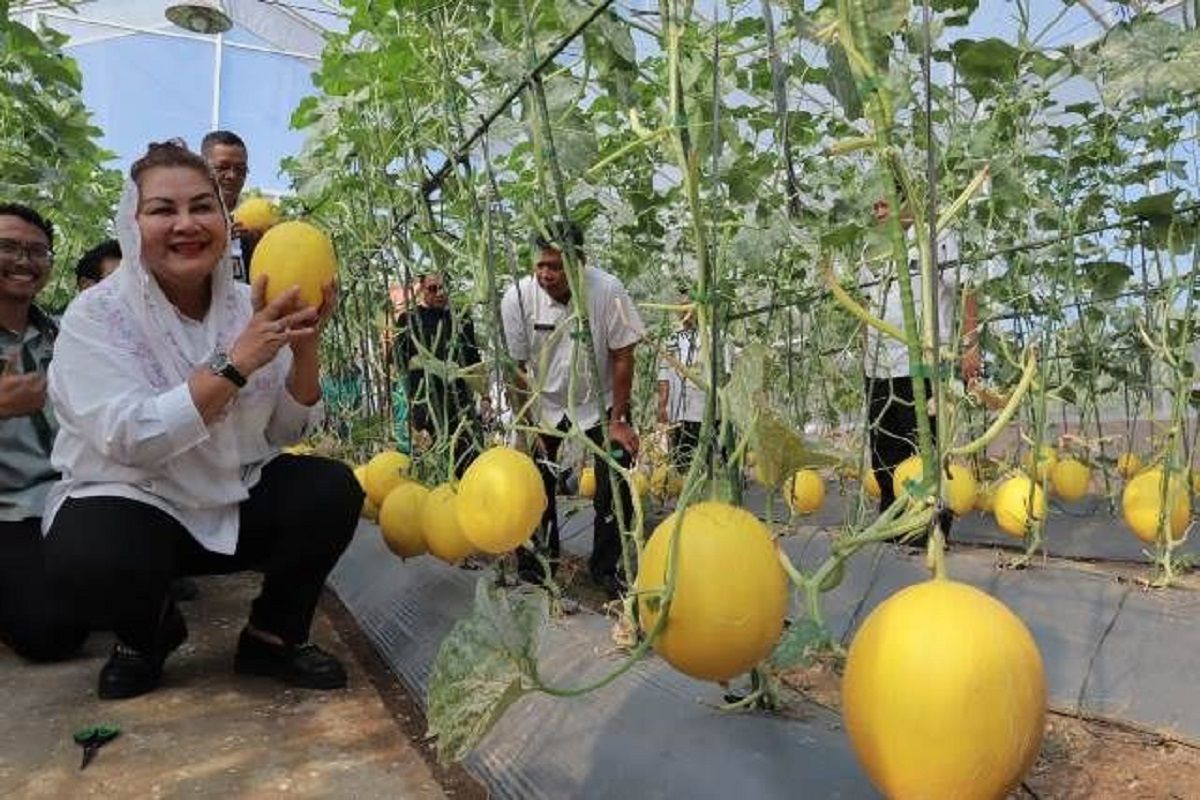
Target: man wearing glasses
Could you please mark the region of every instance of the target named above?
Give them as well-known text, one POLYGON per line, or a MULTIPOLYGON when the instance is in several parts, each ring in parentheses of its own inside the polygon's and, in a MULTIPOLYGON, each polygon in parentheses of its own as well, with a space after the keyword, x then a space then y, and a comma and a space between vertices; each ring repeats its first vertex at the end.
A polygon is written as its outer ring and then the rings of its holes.
POLYGON ((462 378, 444 379, 442 367, 425 369, 430 362, 451 362, 455 368, 464 368, 481 362, 472 322, 468 314, 456 315, 451 312, 444 276, 439 273, 427 273, 419 277, 416 308, 409 307, 397 317, 395 352, 399 368, 407 373, 407 394, 414 440, 424 439, 428 443, 453 442, 456 475, 460 476, 475 454, 479 434, 472 391, 462 378))
POLYGON ((51 276, 53 229, 35 210, 16 204, 0 204, 0 640, 30 660, 58 660, 76 652, 86 635, 86 629, 72 621, 68 610, 49 592, 43 563, 41 521, 47 493, 59 476, 49 461, 57 425, 47 400, 46 375, 58 326, 33 301, 51 276))
MULTIPOLYGON (((201 143, 201 153, 216 176, 226 212, 232 214, 238 204, 248 173, 248 152, 244 141, 235 133, 225 130, 217 130, 206 134, 201 143)), ((259 233, 243 228, 239 222, 231 221, 231 255, 233 260, 235 279, 249 283, 249 266, 254 249, 260 237, 259 233)))

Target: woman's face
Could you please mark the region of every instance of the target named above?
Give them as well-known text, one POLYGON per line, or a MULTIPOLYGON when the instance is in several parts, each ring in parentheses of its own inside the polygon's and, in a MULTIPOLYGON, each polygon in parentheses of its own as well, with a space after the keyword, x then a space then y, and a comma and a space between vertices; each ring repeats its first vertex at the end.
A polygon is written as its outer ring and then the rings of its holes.
POLYGON ((139 203, 137 221, 141 236, 141 260, 161 282, 174 286, 186 287, 203 284, 212 273, 227 245, 229 236, 226 221, 214 184, 208 176, 191 167, 154 167, 142 174, 139 183, 139 203))

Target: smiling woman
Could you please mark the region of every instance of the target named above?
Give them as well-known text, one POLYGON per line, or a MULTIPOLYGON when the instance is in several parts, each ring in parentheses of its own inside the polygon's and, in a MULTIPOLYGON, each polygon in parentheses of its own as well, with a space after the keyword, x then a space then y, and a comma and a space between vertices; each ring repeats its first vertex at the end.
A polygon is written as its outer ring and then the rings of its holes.
POLYGON ((241 672, 272 675, 294 685, 322 689, 342 687, 346 676, 337 658, 305 643, 323 581, 352 535, 363 494, 346 465, 317 457, 284 455, 279 450, 301 438, 320 418, 318 338, 336 303, 333 287, 327 285, 320 308, 304 307, 292 290, 267 303, 263 279, 250 288, 234 281, 228 250, 229 233, 218 186, 203 159, 177 143, 155 145, 134 165, 118 212, 117 227, 125 262, 115 276, 80 296, 66 313, 48 385, 62 427, 52 456, 63 477, 47 501, 47 565, 54 583, 93 627, 113 630, 119 641, 99 677, 101 698, 133 697, 157 687, 165 657, 187 637, 184 620, 167 593, 171 580, 184 575, 258 570, 266 577, 239 643, 235 666, 241 672))

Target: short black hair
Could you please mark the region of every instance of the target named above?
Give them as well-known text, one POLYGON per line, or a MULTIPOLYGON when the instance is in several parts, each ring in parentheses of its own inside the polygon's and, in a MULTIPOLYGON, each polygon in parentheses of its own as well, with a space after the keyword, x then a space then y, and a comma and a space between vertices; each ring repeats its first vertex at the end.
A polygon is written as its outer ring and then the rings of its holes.
POLYGON ((104 241, 87 251, 79 260, 75 268, 76 279, 89 279, 98 282, 104 278, 100 266, 104 260, 110 258, 120 259, 122 254, 119 242, 113 239, 104 241))
POLYGON ((236 133, 226 130, 214 130, 204 136, 201 143, 201 154, 207 155, 213 146, 218 145, 237 146, 247 151, 245 143, 236 133))
POLYGON ((0 203, 0 216, 14 216, 40 229, 46 236, 49 248, 53 251, 54 241, 54 234, 53 227, 45 218, 32 208, 18 203, 0 203))
POLYGON ((580 226, 572 220, 559 220, 548 222, 543 228, 536 229, 532 238, 533 245, 538 250, 553 249, 561 251, 570 250, 570 255, 577 259, 583 259, 584 234, 580 226))

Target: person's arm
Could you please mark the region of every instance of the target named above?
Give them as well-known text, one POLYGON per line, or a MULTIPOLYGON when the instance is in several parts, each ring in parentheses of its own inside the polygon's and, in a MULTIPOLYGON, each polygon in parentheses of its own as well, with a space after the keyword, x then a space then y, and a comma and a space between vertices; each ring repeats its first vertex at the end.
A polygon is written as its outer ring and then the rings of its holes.
POLYGON ((461 319, 462 352, 460 354, 461 361, 460 366, 468 366, 480 363, 481 357, 476 338, 472 320, 468 314, 464 314, 461 319))
POLYGON ((631 457, 636 457, 639 446, 638 436, 631 423, 630 414, 630 402, 633 378, 635 367, 634 351, 636 344, 610 351, 610 357, 613 397, 609 421, 609 438, 628 452, 631 457))
POLYGON ((961 370, 964 382, 969 385, 979 380, 982 374, 982 359, 979 342, 979 319, 978 302, 974 292, 970 289, 965 289, 963 301, 963 324, 961 370))
POLYGON ((660 379, 657 383, 657 398, 658 402, 657 409, 657 418, 659 423, 665 425, 669 423, 668 405, 669 403, 669 381, 660 379))
POLYGON ((17 372, 21 354, 21 347, 13 347, 8 359, 0 367, 0 419, 5 419, 35 414, 46 405, 46 376, 38 373, 22 374, 17 372))

